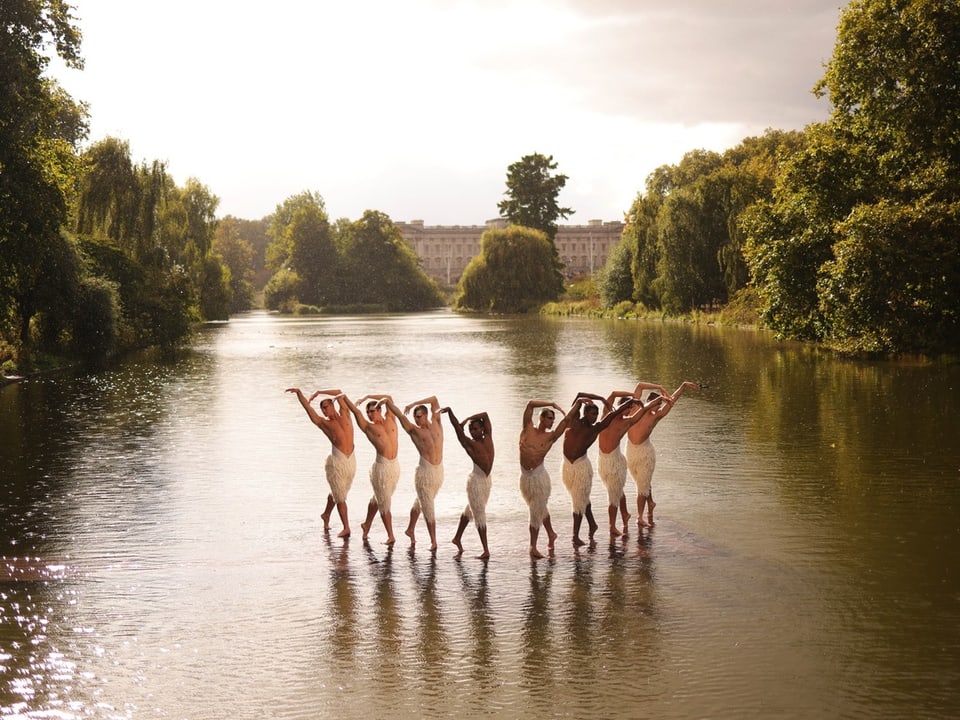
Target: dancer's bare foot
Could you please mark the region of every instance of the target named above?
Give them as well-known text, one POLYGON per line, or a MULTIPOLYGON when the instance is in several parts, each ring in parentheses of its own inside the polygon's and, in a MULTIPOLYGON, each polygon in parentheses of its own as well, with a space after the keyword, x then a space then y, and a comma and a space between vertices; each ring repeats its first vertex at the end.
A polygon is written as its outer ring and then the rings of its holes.
POLYGON ((475 557, 478 559, 486 560, 490 557, 490 553, 489 550, 485 550, 483 553, 475 557))
POLYGON ((541 553, 535 546, 530 546, 530 557, 533 559, 542 559, 547 557, 541 553))
POLYGON ((323 527, 324 531, 329 531, 330 527, 330 520, 331 512, 326 512, 321 514, 321 517, 323 521, 323 527))
POLYGON ((362 540, 368 540, 368 535, 370 528, 370 523, 364 522, 361 523, 362 533, 362 540))
POLYGON ((404 534, 408 536, 411 540, 411 544, 416 544, 415 534, 414 530, 408 528, 408 529, 404 531, 404 534))
POLYGON ((576 547, 580 547, 586 544, 587 543, 577 536, 574 536, 572 541, 574 546, 576 547))
POLYGON ((338 534, 338 538, 346 538, 350 537, 351 533, 350 529, 349 528, 345 528, 338 534))
POLYGON ((459 539, 455 538, 450 542, 456 546, 458 551, 454 557, 458 558, 462 555, 463 551, 462 543, 459 539))
POLYGON ((611 538, 621 537, 624 533, 614 526, 611 526, 610 530, 610 534, 611 538))
POLYGON ((555 547, 555 542, 558 536, 558 534, 554 531, 548 531, 548 550, 553 551, 555 547))
POLYGON ((388 546, 392 546, 396 543, 395 537, 391 536, 389 536, 387 540, 384 544, 388 546))

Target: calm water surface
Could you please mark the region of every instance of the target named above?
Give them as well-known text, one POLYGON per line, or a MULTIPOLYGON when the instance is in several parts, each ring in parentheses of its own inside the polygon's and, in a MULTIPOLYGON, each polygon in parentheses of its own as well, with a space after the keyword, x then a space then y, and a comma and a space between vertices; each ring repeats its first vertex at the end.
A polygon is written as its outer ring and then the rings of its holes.
MULTIPOLYGON (((204 329, 191 351, 172 363, 131 362, 101 375, 42 379, 0 389, 0 718, 370 718, 374 717, 947 718, 960 712, 960 514, 960 369, 843 361, 750 332, 641 322, 466 318, 440 311, 431 314, 298 319, 255 314, 204 329), (434 393, 462 417, 484 409, 491 415, 498 454, 488 512, 492 559, 483 563, 472 524, 459 561, 449 543, 465 501, 464 481, 471 465, 447 426, 444 485, 436 502, 441 549, 432 557, 422 523, 414 552, 402 533, 394 549, 385 548, 383 526, 375 523, 370 543, 324 534, 319 514, 327 491, 322 470, 329 446, 285 387, 341 388, 352 396, 389 391, 400 406, 434 393), (554 484, 550 507, 560 537, 554 558, 534 563, 527 556, 526 508, 519 494, 516 442, 523 405, 533 396, 569 404, 577 392, 631 389, 639 377, 673 387, 686 378, 707 386, 685 396, 655 432, 657 526, 609 544, 604 491, 595 481, 593 503, 601 527, 596 548, 573 549, 568 498, 559 479, 560 447, 547 458, 554 484)), ((367 471, 374 452, 358 432, 358 474, 347 503, 357 531, 370 493, 367 471)), ((401 437, 401 484, 394 498, 395 526, 402 530, 413 495, 414 448, 401 437)))

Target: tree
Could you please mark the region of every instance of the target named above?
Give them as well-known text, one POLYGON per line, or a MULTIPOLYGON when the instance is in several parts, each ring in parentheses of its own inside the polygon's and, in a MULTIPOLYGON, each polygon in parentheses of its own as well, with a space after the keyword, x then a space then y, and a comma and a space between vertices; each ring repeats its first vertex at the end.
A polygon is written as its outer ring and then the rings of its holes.
POLYGON ((819 340, 845 350, 894 352, 955 350, 960 344, 960 290, 955 273, 960 257, 960 237, 956 232, 956 207, 960 199, 960 82, 955 59, 960 55, 960 5, 929 0, 853 0, 842 13, 833 57, 815 92, 829 94, 834 110, 828 122, 808 128, 808 145, 789 162, 774 191, 773 201, 759 205, 748 219, 747 257, 762 304, 760 317, 781 335, 819 340))
POLYGON ((526 312, 546 302, 557 299, 554 272, 551 260, 555 249, 543 232, 527 227, 512 225, 504 229, 488 229, 481 236, 481 252, 468 263, 461 278, 454 304, 457 308, 484 312, 507 313, 526 312))
POLYGON ((631 267, 633 263, 631 244, 623 239, 611 249, 606 263, 596 279, 598 293, 603 307, 609 309, 624 301, 630 301, 633 296, 633 279, 631 273, 631 267))
POLYGON ((255 262, 253 246, 241 236, 242 222, 230 215, 220 220, 214 233, 212 250, 220 256, 229 273, 230 300, 228 310, 230 314, 247 311, 253 307, 254 289, 253 283, 255 262))
POLYGON ((329 221, 322 196, 317 192, 305 191, 288 198, 278 206, 271 218, 268 233, 272 240, 267 249, 268 265, 275 268, 275 273, 285 269, 282 285, 285 294, 291 292, 302 303, 321 306, 335 301, 338 285, 336 274, 337 254, 329 221), (295 278, 300 284, 296 287, 291 287, 289 282, 295 278))
POLYGON ((554 243, 558 227, 557 221, 574 213, 572 209, 558 206, 558 197, 568 178, 562 174, 552 174, 558 167, 552 156, 533 153, 508 166, 506 198, 497 204, 501 216, 513 224, 538 230, 544 233, 553 249, 551 263, 554 270, 555 294, 548 299, 555 300, 563 291, 562 265, 554 243))
POLYGON ((70 6, 60 0, 4 0, 0 37, 0 66, 3 70, 0 85, 0 304, 12 308, 13 331, 20 346, 22 356, 29 357, 30 321, 38 313, 52 308, 46 302, 57 295, 54 284, 60 278, 74 285, 78 277, 48 276, 62 242, 60 229, 66 219, 71 185, 75 176, 76 148, 87 132, 85 107, 74 102, 55 82, 44 76, 51 49, 70 67, 81 68, 83 63, 79 53, 81 35, 70 13, 70 6))
POLYGON ((508 166, 506 198, 497 204, 502 217, 514 224, 537 229, 543 232, 551 243, 555 240, 557 229, 557 220, 561 218, 565 219, 574 212, 571 208, 559 207, 558 197, 568 178, 562 174, 550 174, 558 167, 552 156, 535 153, 523 157, 518 161, 508 166))
POLYGON ((379 305, 390 311, 405 311, 422 310, 442 305, 443 300, 435 283, 420 268, 417 256, 403 239, 401 232, 388 216, 378 211, 368 210, 356 222, 337 222, 338 275, 340 279, 339 304, 379 305))
POLYGON ((645 194, 636 198, 628 213, 623 239, 630 247, 634 287, 633 298, 651 308, 662 308, 671 313, 680 313, 726 301, 747 284, 749 277, 743 251, 745 233, 741 227, 741 220, 746 209, 757 200, 771 194, 782 150, 792 148, 799 143, 800 134, 768 131, 762 136, 747 138, 738 145, 722 154, 704 150, 687 152, 678 165, 658 167, 647 179, 645 194))

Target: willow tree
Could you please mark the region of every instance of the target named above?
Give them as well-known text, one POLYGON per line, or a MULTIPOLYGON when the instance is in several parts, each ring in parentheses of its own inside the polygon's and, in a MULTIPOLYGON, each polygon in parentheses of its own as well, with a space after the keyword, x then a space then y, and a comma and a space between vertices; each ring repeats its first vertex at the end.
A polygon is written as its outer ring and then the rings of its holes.
POLYGON ((499 313, 515 313, 526 312, 557 297, 554 268, 552 261, 554 249, 544 232, 527 227, 512 225, 504 229, 489 229, 482 234, 480 254, 471 259, 462 275, 454 305, 460 309, 499 313))

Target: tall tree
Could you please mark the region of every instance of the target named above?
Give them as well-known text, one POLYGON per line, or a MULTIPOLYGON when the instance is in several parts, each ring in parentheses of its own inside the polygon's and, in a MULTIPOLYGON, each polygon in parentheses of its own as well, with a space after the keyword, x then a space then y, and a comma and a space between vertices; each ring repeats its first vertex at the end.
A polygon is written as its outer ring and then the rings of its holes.
POLYGON ((548 299, 555 300, 563 291, 562 265, 554 242, 558 227, 558 220, 568 218, 575 211, 559 205, 558 198, 568 178, 565 174, 554 174, 557 164, 552 157, 536 153, 526 156, 508 166, 505 199, 497 203, 500 214, 512 224, 535 229, 544 233, 552 249, 553 290, 548 299))
POLYGON ((60 0, 4 0, 0 33, 0 217, 0 303, 13 309, 14 331, 24 352, 30 339, 30 323, 35 314, 45 310, 49 292, 61 274, 51 274, 51 261, 62 241, 60 230, 66 218, 69 192, 75 173, 75 148, 87 134, 86 110, 45 75, 52 51, 70 67, 81 68, 80 33, 71 14, 71 6, 60 0))
POLYGON ((514 224, 541 230, 552 244, 556 236, 558 219, 565 219, 575 212, 569 208, 561 207, 558 202, 558 198, 568 178, 565 174, 552 174, 558 167, 553 157, 536 153, 526 156, 508 166, 505 199, 497 204, 502 217, 514 224))

